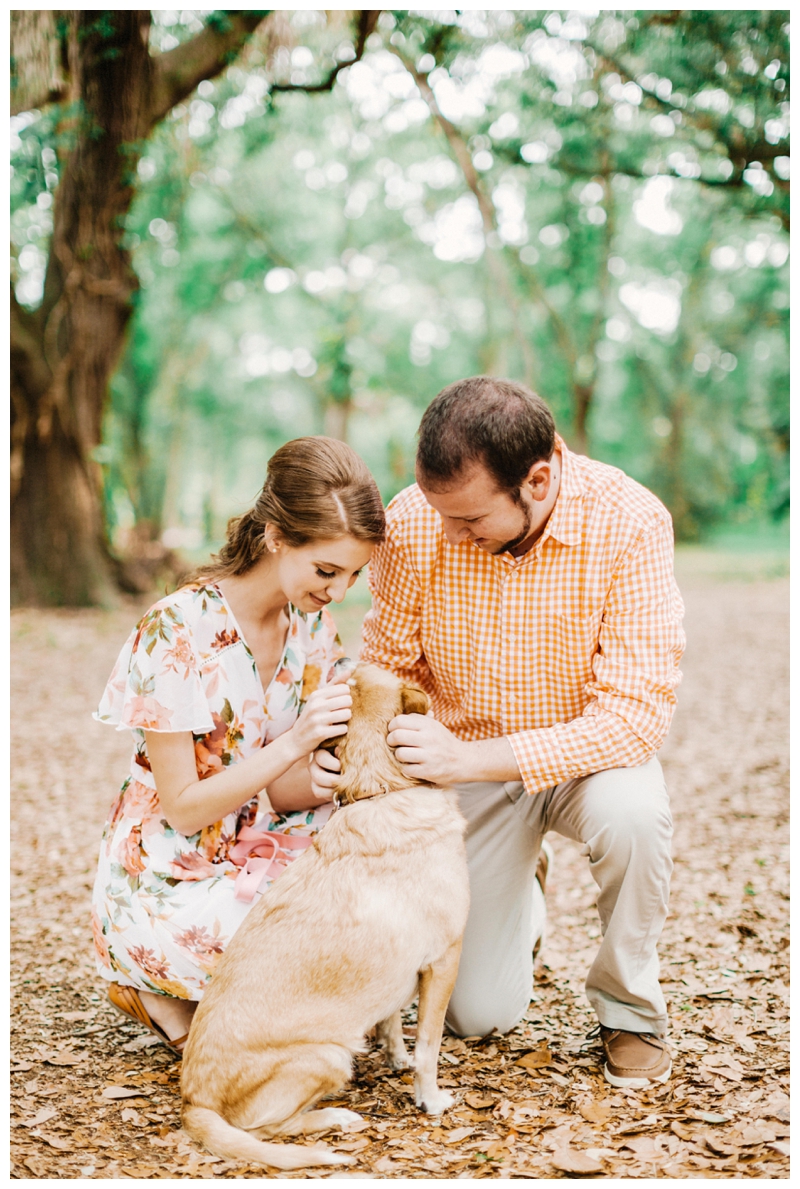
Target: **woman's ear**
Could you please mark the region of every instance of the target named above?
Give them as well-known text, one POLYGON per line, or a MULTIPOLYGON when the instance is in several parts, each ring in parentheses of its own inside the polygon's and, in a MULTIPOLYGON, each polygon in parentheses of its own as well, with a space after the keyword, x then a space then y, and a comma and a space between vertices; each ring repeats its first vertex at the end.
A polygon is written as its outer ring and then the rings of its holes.
POLYGON ((270 522, 266 522, 264 529, 264 540, 267 551, 271 553, 278 553, 282 543, 280 534, 276 526, 270 522))
POLYGON ((427 714, 430 703, 428 696, 421 688, 410 685, 402 686, 401 695, 402 712, 406 714, 418 713, 423 715, 427 714))

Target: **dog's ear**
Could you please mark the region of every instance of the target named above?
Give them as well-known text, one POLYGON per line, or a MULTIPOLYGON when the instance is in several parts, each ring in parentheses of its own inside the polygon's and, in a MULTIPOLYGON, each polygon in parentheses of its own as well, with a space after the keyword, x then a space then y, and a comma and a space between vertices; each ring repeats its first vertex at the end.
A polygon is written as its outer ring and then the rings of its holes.
POLYGON ((411 685, 404 685, 401 691, 401 697, 402 713, 407 714, 419 713, 423 715, 427 714, 430 703, 428 696, 421 688, 411 685))

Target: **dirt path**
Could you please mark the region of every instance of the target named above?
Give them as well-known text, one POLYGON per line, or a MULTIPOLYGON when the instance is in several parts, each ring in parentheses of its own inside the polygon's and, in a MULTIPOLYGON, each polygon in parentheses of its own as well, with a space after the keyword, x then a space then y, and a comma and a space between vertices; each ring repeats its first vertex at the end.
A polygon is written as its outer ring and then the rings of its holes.
MULTIPOLYGON (((555 1177, 578 1174, 646 1177, 788 1177, 788 581, 731 582, 692 573, 682 579, 690 642, 676 723, 662 755, 676 818, 672 906, 661 948, 662 978, 670 1009, 676 1069, 670 1085, 645 1093, 615 1092, 601 1080, 582 983, 599 935, 591 877, 575 847, 555 836, 556 866, 548 894, 552 922, 527 1019, 509 1036, 469 1044, 449 1039, 440 1065, 443 1083, 457 1089, 461 1103, 434 1127, 414 1110, 409 1076, 388 1072, 377 1054, 364 1057, 342 1102, 363 1112, 369 1126, 335 1144, 358 1157, 352 1175, 390 1177, 555 1177)), ((12 1177, 263 1177, 263 1169, 220 1161, 196 1148, 179 1130, 178 1061, 109 1008, 94 969, 86 912, 105 810, 126 769, 129 739, 89 719, 119 648, 139 609, 133 606, 112 612, 16 612, 13 617, 13 878, 12 1177)))

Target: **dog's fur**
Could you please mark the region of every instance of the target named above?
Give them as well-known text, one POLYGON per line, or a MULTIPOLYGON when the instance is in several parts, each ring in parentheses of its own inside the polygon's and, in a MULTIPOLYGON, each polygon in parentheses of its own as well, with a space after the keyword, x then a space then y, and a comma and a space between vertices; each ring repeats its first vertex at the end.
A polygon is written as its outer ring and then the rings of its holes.
POLYGON ((184 1054, 181 1081, 184 1129, 215 1155, 287 1169, 352 1162, 329 1148, 263 1142, 272 1136, 305 1134, 352 1126, 362 1120, 353 1112, 336 1108, 310 1109, 324 1096, 339 1090, 350 1076, 353 1055, 363 1051, 365 1034, 374 1027, 394 1069, 408 1065, 399 1012, 419 993, 418 1025, 414 1058, 416 1103, 434 1115, 452 1105, 452 1096, 437 1087, 436 1069, 446 1007, 456 978, 469 897, 462 819, 453 793, 408 781, 386 741, 388 722, 398 713, 427 712, 427 695, 374 666, 360 665, 351 681, 353 706, 347 734, 338 744, 343 773, 336 792, 343 804, 312 844, 250 912, 223 955, 195 1015, 184 1054))

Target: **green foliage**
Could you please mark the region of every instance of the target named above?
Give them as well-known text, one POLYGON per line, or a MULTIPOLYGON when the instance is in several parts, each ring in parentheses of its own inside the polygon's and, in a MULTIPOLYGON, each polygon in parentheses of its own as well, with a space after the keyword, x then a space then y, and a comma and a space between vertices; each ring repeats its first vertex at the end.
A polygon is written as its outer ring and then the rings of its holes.
MULTIPOLYGON (((351 33, 341 13, 286 12, 296 45, 255 49, 170 114, 149 140, 138 168, 138 193, 123 233, 141 283, 128 347, 112 384, 105 434, 108 520, 119 529, 143 519, 191 547, 220 540, 227 517, 246 506, 262 482, 267 457, 283 440, 306 433, 345 432, 373 470, 387 499, 413 478, 414 435, 422 410, 441 387, 460 376, 484 372, 529 379, 552 405, 561 433, 650 486, 669 504, 680 536, 692 539, 723 523, 748 525, 783 516, 788 508, 788 13, 767 11, 605 11, 595 16, 541 11, 439 13, 383 12, 362 61, 341 72, 331 94, 270 93, 270 80, 313 84, 326 76, 351 33), (398 55, 424 75, 467 150, 496 214, 496 230, 484 237, 477 204, 444 134, 398 55)), ((51 112, 18 123, 12 142, 12 230, 23 300, 36 305, 28 244, 43 254, 49 232, 47 200, 56 166, 46 161, 69 122, 51 112)), ((156 13, 153 47, 166 49, 227 14, 156 13)))

